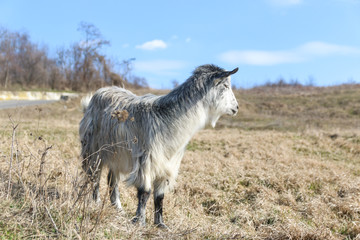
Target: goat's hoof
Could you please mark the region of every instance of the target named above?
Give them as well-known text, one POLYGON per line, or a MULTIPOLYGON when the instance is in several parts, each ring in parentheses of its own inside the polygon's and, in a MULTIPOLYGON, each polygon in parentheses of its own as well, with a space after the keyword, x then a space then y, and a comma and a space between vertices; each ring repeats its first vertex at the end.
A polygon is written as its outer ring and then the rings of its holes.
POLYGON ((123 212, 123 208, 122 208, 120 204, 120 206, 116 204, 112 204, 115 209, 119 212, 123 212))
POLYGON ((97 207, 101 206, 102 202, 99 197, 98 199, 91 201, 90 205, 96 207, 97 207))
POLYGON ((125 211, 121 208, 115 208, 115 212, 116 211, 118 215, 123 216, 127 215, 126 214, 125 211))
POLYGON ((122 211, 122 205, 120 201, 118 200, 111 200, 111 205, 117 209, 118 211, 122 211))
POLYGON ((163 223, 158 223, 154 225, 157 226, 155 227, 162 229, 167 229, 165 230, 169 229, 168 226, 163 223))
POLYGON ((137 217, 135 217, 130 221, 134 224, 136 224, 139 220, 139 218, 137 217))
POLYGON ((145 220, 143 220, 138 217, 135 217, 131 220, 133 224, 138 224, 143 227, 147 226, 146 225, 145 220))

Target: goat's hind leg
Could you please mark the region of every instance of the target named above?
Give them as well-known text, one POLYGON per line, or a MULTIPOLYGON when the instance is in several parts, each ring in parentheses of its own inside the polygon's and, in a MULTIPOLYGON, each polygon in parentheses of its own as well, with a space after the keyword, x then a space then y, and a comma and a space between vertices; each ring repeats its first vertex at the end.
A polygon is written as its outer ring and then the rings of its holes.
POLYGON ((111 170, 110 169, 107 177, 109 188, 109 192, 110 196, 111 204, 115 206, 118 210, 122 210, 122 208, 119 196, 118 182, 119 178, 118 174, 114 173, 115 172, 111 170))
POLYGON ((161 192, 157 191, 154 191, 154 204, 155 208, 154 217, 154 223, 157 227, 162 228, 169 228, 164 224, 163 219, 163 204, 164 194, 161 190, 161 192))

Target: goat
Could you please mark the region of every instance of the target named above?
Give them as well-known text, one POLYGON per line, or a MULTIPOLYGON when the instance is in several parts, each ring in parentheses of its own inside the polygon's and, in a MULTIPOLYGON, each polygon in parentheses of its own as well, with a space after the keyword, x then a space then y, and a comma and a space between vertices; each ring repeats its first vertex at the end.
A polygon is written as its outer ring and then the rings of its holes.
POLYGON ((84 104, 84 116, 80 123, 79 133, 82 145, 81 155, 83 160, 83 169, 94 181, 93 199, 98 201, 99 193, 99 181, 102 168, 106 165, 109 169, 108 176, 108 183, 110 187, 110 199, 112 204, 121 209, 118 186, 120 176, 127 176, 126 183, 137 188, 138 206, 133 221, 145 226, 145 215, 146 203, 153 188, 153 192, 155 209, 154 222, 158 227, 166 227, 163 221, 163 195, 173 187, 179 170, 180 163, 188 143, 195 133, 209 123, 213 128, 222 114, 235 115, 238 111, 238 104, 231 88, 231 81, 230 76, 238 71, 238 67, 231 71, 227 71, 217 66, 208 64, 198 67, 186 81, 166 95, 160 96, 149 94, 138 96, 127 90, 117 87, 105 87, 96 91, 89 102, 84 104))

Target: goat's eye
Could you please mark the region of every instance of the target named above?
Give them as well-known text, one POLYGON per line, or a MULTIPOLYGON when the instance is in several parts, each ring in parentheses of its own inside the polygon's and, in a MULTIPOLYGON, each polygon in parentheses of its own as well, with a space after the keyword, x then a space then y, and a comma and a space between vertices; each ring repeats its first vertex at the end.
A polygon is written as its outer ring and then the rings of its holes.
POLYGON ((228 84, 224 84, 224 87, 228 89, 229 87, 229 85, 228 84))

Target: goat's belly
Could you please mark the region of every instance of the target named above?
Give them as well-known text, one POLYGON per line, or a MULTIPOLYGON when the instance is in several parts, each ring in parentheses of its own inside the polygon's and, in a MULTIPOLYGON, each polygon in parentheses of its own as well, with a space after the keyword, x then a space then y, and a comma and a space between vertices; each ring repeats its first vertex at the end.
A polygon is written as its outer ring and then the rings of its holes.
POLYGON ((178 173, 181 161, 183 157, 184 151, 180 150, 169 159, 163 157, 157 156, 151 156, 152 159, 151 164, 151 171, 153 178, 157 184, 163 188, 165 192, 172 189, 174 187, 178 173))
POLYGON ((133 169, 133 162, 130 154, 126 151, 122 151, 114 154, 107 160, 106 165, 114 172, 123 175, 127 175, 131 173, 133 169))

